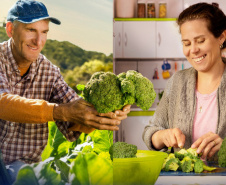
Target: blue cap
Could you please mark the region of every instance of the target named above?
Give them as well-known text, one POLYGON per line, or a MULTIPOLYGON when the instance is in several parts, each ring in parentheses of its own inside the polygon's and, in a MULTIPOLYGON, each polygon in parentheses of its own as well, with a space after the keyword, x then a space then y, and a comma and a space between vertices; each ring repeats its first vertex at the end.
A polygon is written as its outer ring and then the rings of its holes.
POLYGON ((27 24, 36 22, 44 19, 48 19, 52 22, 58 25, 62 23, 57 19, 49 16, 47 9, 43 3, 33 0, 18 0, 11 8, 8 13, 7 20, 8 21, 12 22, 16 20, 20 22, 25 23, 27 24))

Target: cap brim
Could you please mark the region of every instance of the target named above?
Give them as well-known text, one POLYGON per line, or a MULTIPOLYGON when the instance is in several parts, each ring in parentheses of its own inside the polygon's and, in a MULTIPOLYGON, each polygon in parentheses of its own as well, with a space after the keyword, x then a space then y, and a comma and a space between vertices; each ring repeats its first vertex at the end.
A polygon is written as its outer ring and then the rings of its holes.
POLYGON ((24 19, 18 19, 17 21, 27 24, 33 23, 41 20, 48 19, 53 23, 59 25, 62 23, 57 19, 53 17, 48 17, 50 16, 46 17, 42 17, 33 19, 34 18, 24 19))

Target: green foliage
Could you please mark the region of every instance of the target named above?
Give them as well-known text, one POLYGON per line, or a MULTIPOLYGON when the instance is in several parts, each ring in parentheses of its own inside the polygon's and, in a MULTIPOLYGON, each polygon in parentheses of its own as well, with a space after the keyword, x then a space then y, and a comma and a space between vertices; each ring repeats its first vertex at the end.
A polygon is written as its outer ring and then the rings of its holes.
POLYGON ((136 157, 137 150, 137 146, 135 145, 130 144, 123 142, 115 142, 110 148, 109 152, 112 160, 114 159, 112 158, 132 158, 136 157))
POLYGON ((109 149, 113 142, 113 132, 105 130, 96 130, 89 134, 81 134, 78 140, 74 142, 70 142, 66 140, 64 136, 60 133, 55 123, 53 122, 49 122, 49 138, 48 143, 42 155, 43 161, 35 164, 26 165, 19 171, 17 179, 15 184, 19 185, 32 184, 54 185, 56 184, 60 185, 69 184, 83 184, 87 185, 96 184, 113 184, 113 165, 110 159, 109 149))
POLYGON ((82 66, 78 66, 76 67, 72 70, 70 70, 64 74, 64 78, 65 80, 68 84, 71 87, 78 93, 82 92, 81 91, 81 90, 76 87, 79 84, 86 84, 94 73, 99 71, 106 72, 110 71, 111 73, 113 70, 113 63, 104 63, 103 61, 97 60, 90 60, 89 62, 85 62, 82 66))
POLYGON ((61 42, 54 40, 52 40, 48 39, 42 51, 42 55, 43 54, 56 65, 61 68, 62 71, 67 70, 72 70, 77 66, 82 66, 85 62, 93 60, 97 60, 101 61, 105 63, 112 63, 113 60, 112 55, 106 56, 105 54, 98 52, 90 51, 86 51, 79 47, 69 42, 65 41, 61 42))
POLYGON ((154 102, 156 95, 152 82, 145 77, 144 78, 141 73, 131 70, 126 73, 122 73, 117 76, 113 73, 109 72, 98 72, 94 73, 86 85, 83 94, 84 99, 94 105, 97 111, 101 113, 105 113, 110 112, 121 109, 124 106, 128 104, 132 104, 136 103, 138 107, 139 106, 144 110, 148 110, 154 102))
POLYGON ((226 136, 223 141, 219 151, 218 152, 218 163, 220 167, 226 167, 226 136))
POLYGON ((6 31, 4 27, 0 27, 0 42, 7 41, 9 38, 6 33, 6 31))

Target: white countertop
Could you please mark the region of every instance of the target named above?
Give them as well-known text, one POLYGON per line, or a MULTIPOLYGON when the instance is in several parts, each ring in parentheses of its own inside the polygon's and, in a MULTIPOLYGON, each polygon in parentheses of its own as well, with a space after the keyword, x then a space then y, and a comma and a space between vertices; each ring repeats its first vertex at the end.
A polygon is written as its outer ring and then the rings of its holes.
POLYGON ((226 185, 226 176, 159 176, 155 184, 156 185, 226 185))

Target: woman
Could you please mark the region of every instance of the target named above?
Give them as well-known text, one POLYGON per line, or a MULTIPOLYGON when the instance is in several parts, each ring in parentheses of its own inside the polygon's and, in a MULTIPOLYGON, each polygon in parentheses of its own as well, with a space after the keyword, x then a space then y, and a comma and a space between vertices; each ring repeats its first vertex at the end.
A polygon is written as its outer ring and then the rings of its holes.
POLYGON ((221 56, 221 51, 226 45, 225 41, 226 37, 226 18, 224 14, 216 5, 212 5, 205 3, 198 3, 184 10, 180 15, 177 22, 179 26, 183 45, 183 52, 187 59, 193 67, 185 70, 179 71, 172 76, 169 80, 159 105, 156 110, 155 114, 149 125, 144 128, 143 139, 149 149, 160 150, 165 150, 169 147, 180 148, 197 148, 197 153, 203 153, 201 158, 205 159, 214 156, 218 151, 226 134, 226 77, 225 64, 221 56))

